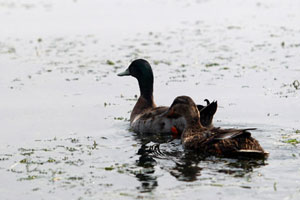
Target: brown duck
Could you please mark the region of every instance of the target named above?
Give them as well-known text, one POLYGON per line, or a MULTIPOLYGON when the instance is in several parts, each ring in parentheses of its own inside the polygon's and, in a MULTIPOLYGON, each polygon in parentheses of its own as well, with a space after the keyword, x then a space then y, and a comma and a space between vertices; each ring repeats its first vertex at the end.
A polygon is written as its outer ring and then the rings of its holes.
MULTIPOLYGON (((145 60, 141 59, 137 59, 131 63, 129 67, 123 72, 118 74, 118 76, 131 76, 135 77, 138 81, 139 86, 140 90, 140 96, 131 113, 130 120, 130 126, 134 132, 145 133, 171 133, 171 127, 176 126, 179 133, 181 133, 185 126, 185 121, 182 116, 170 118, 165 117, 165 113, 168 109, 168 107, 164 106, 157 107, 154 101, 153 96, 153 85, 154 79, 152 69, 149 63, 145 60)), ((207 99, 207 106, 198 105, 198 108, 201 113, 200 123, 205 127, 213 127, 212 123, 213 117, 217 109, 217 102, 210 103, 207 99)))
POLYGON ((172 118, 182 114, 186 121, 186 125, 181 136, 182 143, 186 149, 196 150, 200 153, 207 155, 213 155, 225 157, 237 157, 260 158, 266 158, 268 155, 260 145, 258 141, 252 137, 249 131, 255 129, 227 129, 215 128, 209 129, 201 125, 200 120, 201 112, 200 114, 194 102, 190 97, 186 96, 178 96, 173 102, 166 114, 166 116, 172 118))

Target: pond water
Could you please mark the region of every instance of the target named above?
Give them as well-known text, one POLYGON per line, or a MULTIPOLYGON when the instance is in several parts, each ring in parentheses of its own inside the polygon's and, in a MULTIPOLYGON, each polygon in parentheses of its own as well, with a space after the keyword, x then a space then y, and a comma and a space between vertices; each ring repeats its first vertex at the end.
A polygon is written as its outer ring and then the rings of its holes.
POLYGON ((300 136, 299 114, 300 78, 300 1, 261 0, 204 0, 122 1, 38 0, 0 0, 0 123, 1 127, 0 142, 0 199, 184 199, 300 199, 300 154, 299 150, 300 136), (266 161, 228 159, 212 157, 204 159, 182 148, 180 140, 165 136, 140 135, 129 131, 129 116, 139 94, 137 82, 133 77, 117 77, 117 73, 125 69, 136 58, 146 58, 152 65, 155 77, 154 96, 157 105, 169 105, 177 95, 189 95, 198 103, 204 103, 203 99, 217 100, 219 105, 214 121, 215 126, 228 127, 256 127, 252 134, 270 155, 266 161))

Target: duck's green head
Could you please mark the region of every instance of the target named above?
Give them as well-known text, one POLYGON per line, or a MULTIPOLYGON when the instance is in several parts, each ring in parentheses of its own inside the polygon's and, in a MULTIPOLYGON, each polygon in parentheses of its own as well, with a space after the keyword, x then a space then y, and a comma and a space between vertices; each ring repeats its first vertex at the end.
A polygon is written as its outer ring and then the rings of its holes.
POLYGON ((136 59, 138 60, 134 60, 125 71, 118 74, 118 76, 132 76, 136 78, 138 80, 142 96, 146 94, 149 95, 151 94, 152 96, 153 88, 153 82, 154 78, 153 77, 153 73, 152 69, 150 65, 146 60, 142 59, 136 59))
POLYGON ((128 76, 130 75, 138 79, 142 80, 146 80, 151 79, 153 80, 153 74, 152 69, 150 65, 146 60, 142 59, 136 59, 138 60, 134 60, 125 71, 118 74, 118 76, 128 76))

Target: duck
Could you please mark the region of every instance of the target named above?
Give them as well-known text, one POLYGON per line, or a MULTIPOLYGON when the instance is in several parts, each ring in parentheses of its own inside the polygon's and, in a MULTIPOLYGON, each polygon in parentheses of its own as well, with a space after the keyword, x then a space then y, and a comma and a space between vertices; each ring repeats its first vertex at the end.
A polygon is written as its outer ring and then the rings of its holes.
MULTIPOLYGON (((185 121, 183 117, 179 115, 176 117, 171 118, 165 117, 165 112, 170 108, 166 106, 156 106, 153 95, 153 88, 154 78, 152 68, 148 61, 141 59, 137 59, 132 62, 126 70, 116 75, 121 76, 131 76, 137 79, 138 81, 140 91, 140 95, 131 113, 130 118, 130 126, 132 131, 139 133, 173 133, 180 134, 183 130, 185 126, 185 121), (173 128, 176 127, 176 130, 173 128)), ((217 101, 209 102, 209 100, 205 99, 207 105, 198 105, 198 108, 201 113, 201 123, 204 127, 211 128, 213 127, 212 121, 217 109, 217 101)))
POLYGON ((229 129, 221 129, 220 127, 216 127, 209 129, 203 126, 200 121, 201 115, 196 105, 192 99, 188 96, 177 96, 165 114, 165 117, 173 118, 177 118, 179 115, 183 116, 186 122, 186 125, 181 135, 181 141, 184 148, 189 150, 196 151, 201 154, 211 156, 209 155, 224 157, 236 158, 240 157, 247 158, 264 158, 268 157, 269 153, 264 150, 256 139, 252 137, 250 131, 256 128, 240 129, 231 128, 229 129))

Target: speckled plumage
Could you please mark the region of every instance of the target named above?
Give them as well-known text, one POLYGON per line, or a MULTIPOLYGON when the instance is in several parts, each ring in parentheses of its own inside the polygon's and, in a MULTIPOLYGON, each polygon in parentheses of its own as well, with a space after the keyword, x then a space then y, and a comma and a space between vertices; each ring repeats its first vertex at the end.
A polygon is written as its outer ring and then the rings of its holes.
POLYGON ((227 129, 215 128, 209 129, 201 125, 200 120, 200 115, 197 109, 195 104, 191 98, 186 96, 180 96, 175 99, 167 114, 171 118, 175 113, 175 117, 179 113, 183 115, 187 123, 181 137, 182 142, 185 148, 189 149, 194 150, 203 154, 230 157, 248 157, 265 158, 268 154, 260 145, 258 141, 252 137, 249 131, 255 129, 227 129))

